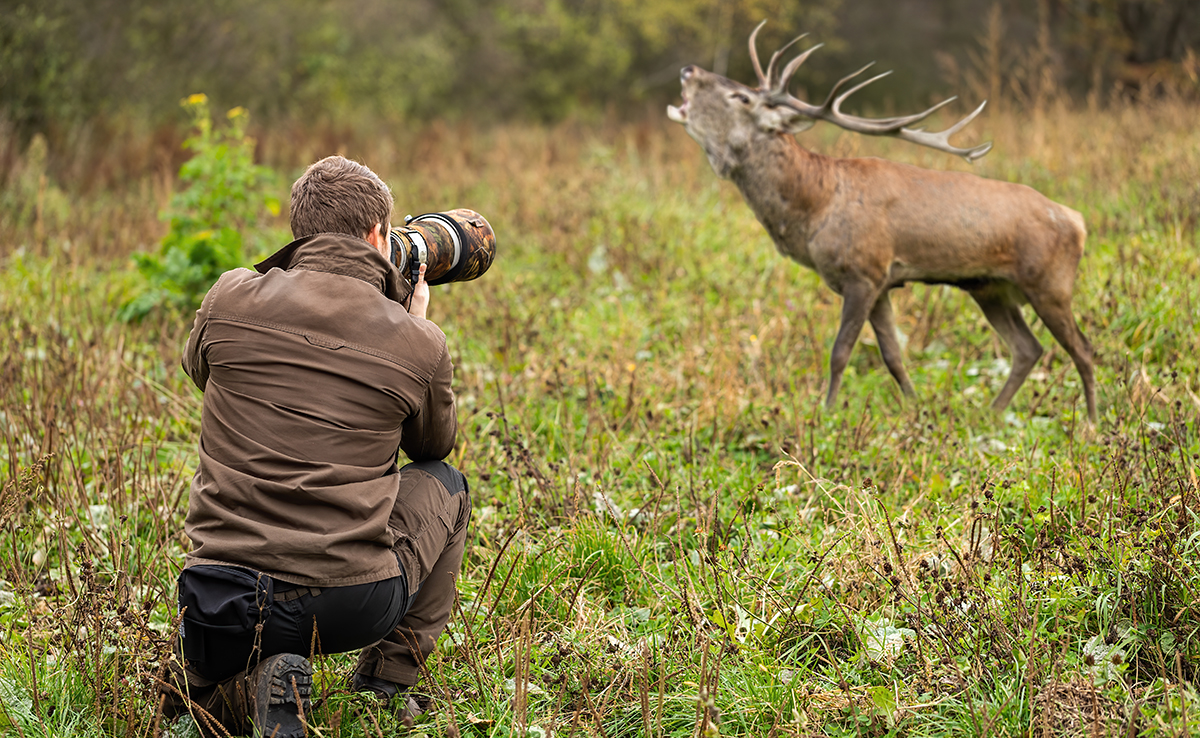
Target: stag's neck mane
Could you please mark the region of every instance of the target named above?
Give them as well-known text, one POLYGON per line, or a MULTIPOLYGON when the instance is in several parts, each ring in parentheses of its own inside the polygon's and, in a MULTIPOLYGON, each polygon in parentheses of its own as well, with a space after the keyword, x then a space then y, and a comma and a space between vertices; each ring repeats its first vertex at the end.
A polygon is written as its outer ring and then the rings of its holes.
POLYGON ((835 159, 809 151, 800 145, 790 133, 766 134, 745 150, 738 165, 729 173, 731 179, 781 250, 788 255, 806 261, 796 250, 806 241, 811 221, 822 213, 834 196, 836 187, 835 159))

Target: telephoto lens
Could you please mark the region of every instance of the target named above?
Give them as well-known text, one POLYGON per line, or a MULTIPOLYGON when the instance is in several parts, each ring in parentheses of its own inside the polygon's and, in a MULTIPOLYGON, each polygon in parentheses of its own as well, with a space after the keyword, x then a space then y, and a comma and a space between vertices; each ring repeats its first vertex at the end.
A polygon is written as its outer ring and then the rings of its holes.
POLYGON ((421 264, 426 264, 425 281, 431 285, 475 280, 486 272, 494 259, 496 244, 494 231, 484 217, 470 209, 455 209, 443 212, 429 213, 415 217, 407 216, 403 227, 394 228, 388 233, 392 261, 410 283, 416 284, 421 264))

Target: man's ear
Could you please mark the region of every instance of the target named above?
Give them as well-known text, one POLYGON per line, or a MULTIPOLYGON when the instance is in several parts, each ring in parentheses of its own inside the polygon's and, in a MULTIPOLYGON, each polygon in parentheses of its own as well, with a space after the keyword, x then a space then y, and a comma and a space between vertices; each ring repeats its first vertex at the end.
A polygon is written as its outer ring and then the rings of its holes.
POLYGON ((388 238, 384 231, 384 227, 382 223, 376 223, 370 232, 365 236, 365 240, 369 243, 386 258, 390 258, 389 249, 388 238))

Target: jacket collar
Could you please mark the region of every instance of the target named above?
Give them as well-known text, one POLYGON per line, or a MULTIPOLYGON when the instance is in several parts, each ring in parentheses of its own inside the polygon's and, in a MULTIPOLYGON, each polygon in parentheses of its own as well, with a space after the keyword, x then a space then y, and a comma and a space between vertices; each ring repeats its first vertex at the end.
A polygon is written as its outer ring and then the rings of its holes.
POLYGON ((344 234, 324 233, 296 239, 266 259, 255 265, 257 272, 264 274, 276 267, 283 270, 298 269, 331 273, 358 279, 373 285, 387 297, 402 304, 407 308, 412 294, 412 287, 400 275, 399 270, 364 239, 344 234))

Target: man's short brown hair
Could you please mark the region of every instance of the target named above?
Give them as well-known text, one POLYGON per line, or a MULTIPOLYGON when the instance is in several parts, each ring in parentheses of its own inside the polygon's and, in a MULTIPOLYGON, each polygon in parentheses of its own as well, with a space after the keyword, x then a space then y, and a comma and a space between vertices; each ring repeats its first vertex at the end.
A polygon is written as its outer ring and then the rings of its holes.
POLYGON ((291 188, 290 223, 294 238, 300 238, 320 233, 339 233, 360 237, 370 233, 377 223, 388 224, 393 204, 393 196, 387 185, 368 167, 340 156, 334 155, 313 163, 291 188))

